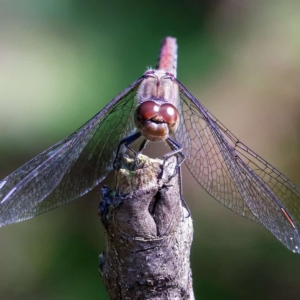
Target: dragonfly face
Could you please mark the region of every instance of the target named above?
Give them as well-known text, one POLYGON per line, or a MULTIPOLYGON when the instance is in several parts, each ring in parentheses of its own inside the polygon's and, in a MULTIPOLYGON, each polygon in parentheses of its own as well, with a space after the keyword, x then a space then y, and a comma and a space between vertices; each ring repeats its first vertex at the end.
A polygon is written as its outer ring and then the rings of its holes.
POLYGON ((130 136, 138 137, 142 135, 149 141, 167 141, 173 151, 183 149, 186 166, 200 186, 219 202, 235 212, 264 226, 289 249, 296 253, 300 253, 300 188, 292 182, 279 171, 250 149, 237 138, 196 99, 176 78, 177 50, 176 39, 168 37, 164 40, 157 70, 149 70, 123 91, 96 115, 71 135, 43 152, 0 181, 0 226, 25 220, 50 210, 75 199, 88 192, 104 179, 112 168, 120 140, 130 141, 130 136), (170 140, 170 134, 174 135, 174 140, 170 140))

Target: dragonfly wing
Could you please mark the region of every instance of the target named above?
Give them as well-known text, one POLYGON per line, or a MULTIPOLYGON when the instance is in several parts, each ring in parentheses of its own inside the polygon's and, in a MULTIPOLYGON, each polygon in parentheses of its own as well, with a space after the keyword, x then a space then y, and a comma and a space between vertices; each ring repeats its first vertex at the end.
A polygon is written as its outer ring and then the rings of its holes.
POLYGON ((223 154, 204 115, 202 111, 202 106, 179 82, 180 104, 179 109, 180 121, 180 125, 175 133, 175 138, 183 147, 186 158, 185 163, 193 176, 202 187, 213 197, 222 204, 237 213, 254 221, 259 222, 243 199, 239 191, 224 159, 223 154), (201 110, 197 107, 200 106, 201 110))
POLYGON ((135 98, 137 90, 144 77, 141 77, 110 102, 107 106, 70 136, 48 149, 5 178, 0 183, 0 226, 2 226, 30 218, 50 210, 75 199, 88 192, 106 177, 112 166, 118 144, 122 138, 131 134, 136 130, 133 121, 133 115, 135 108, 135 98))
POLYGON ((221 123, 206 110, 187 90, 182 84, 178 82, 180 93, 181 126, 175 136, 184 149, 187 157, 186 163, 191 173, 202 187, 217 200, 224 205, 237 213, 262 224, 276 236, 286 247, 295 252, 299 252, 300 244, 299 234, 300 198, 300 189, 277 170, 244 145, 221 123))

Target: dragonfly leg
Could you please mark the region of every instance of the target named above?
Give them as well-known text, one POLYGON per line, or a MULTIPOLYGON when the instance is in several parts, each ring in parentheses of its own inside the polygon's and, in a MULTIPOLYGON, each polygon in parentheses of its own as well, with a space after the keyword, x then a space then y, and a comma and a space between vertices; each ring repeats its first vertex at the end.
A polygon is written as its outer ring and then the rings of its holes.
POLYGON ((181 193, 180 197, 182 202, 188 213, 187 216, 184 217, 187 218, 191 216, 191 212, 187 204, 182 195, 181 193))
MULTIPOLYGON (((175 171, 173 175, 171 178, 178 174, 179 186, 180 199, 181 199, 183 205, 186 209, 188 214, 184 217, 187 218, 191 216, 191 214, 190 210, 183 196, 182 176, 181 165, 186 157, 184 155, 181 151, 181 159, 178 163, 178 153, 173 150, 173 155, 176 155, 177 160, 177 164, 175 168, 175 171)), ((173 149, 173 146, 170 145, 171 149, 173 149)), ((181 149, 176 149, 179 150, 181 149)))
POLYGON ((137 162, 138 156, 143 150, 146 146, 148 142, 146 139, 144 139, 141 144, 139 148, 139 150, 136 154, 135 152, 135 160, 134 158, 135 167, 138 168, 138 164, 137 162))
MULTIPOLYGON (((135 162, 136 164, 137 157, 140 152, 137 153, 137 152, 130 147, 128 146, 131 144, 141 136, 141 132, 138 132, 134 134, 123 139, 119 142, 116 154, 115 159, 113 163, 113 167, 114 169, 118 169, 117 164, 117 160, 119 156, 120 150, 123 144, 135 157, 135 162)), ((145 146, 146 143, 143 141, 140 147, 141 151, 140 149, 141 152, 145 146), (142 146, 142 150, 141 148, 142 146)))
POLYGON ((169 137, 166 140, 167 144, 168 144, 172 151, 171 152, 164 155, 163 157, 163 161, 162 172, 160 176, 161 177, 162 177, 164 168, 166 163, 166 162, 170 157, 175 156, 177 161, 174 173, 171 177, 171 178, 177 175, 179 171, 179 169, 181 165, 185 159, 185 156, 183 152, 183 149, 180 144, 175 141, 169 137))
POLYGON ((162 172, 160 176, 162 177, 163 172, 166 162, 170 157, 175 156, 177 161, 174 173, 171 177, 171 178, 177 175, 178 173, 179 182, 179 186, 180 198, 184 207, 185 207, 188 213, 187 217, 186 218, 190 217, 191 213, 189 208, 186 202, 183 197, 182 177, 181 166, 185 159, 186 158, 183 152, 183 149, 180 144, 175 141, 169 137, 166 140, 166 141, 170 148, 171 148, 172 152, 165 154, 163 158, 164 159, 163 164, 163 168, 162 172))

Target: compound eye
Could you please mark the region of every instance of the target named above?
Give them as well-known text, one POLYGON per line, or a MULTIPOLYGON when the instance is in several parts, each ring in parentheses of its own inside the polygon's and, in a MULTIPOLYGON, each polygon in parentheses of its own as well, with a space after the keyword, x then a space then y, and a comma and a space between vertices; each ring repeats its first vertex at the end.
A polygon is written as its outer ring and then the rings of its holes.
POLYGON ((159 110, 159 107, 155 102, 151 101, 145 101, 138 106, 137 111, 137 116, 143 120, 147 120, 151 119, 155 114, 156 116, 159 110))
POLYGON ((171 104, 167 103, 162 105, 161 106, 159 110, 160 115, 162 116, 165 122, 169 124, 173 124, 177 122, 178 120, 178 112, 176 108, 171 104))

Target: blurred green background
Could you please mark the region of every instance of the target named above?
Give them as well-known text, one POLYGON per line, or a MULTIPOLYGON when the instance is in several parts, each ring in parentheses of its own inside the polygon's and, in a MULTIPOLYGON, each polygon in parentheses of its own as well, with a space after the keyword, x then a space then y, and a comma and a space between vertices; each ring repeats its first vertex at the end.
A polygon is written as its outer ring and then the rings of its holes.
MULTIPOLYGON (((177 37, 179 46, 178 78, 206 107, 244 142, 295 182, 300 184, 300 5, 300 1, 240 1, 228 0, 144 1, 14 0, 0 0, 0 178, 4 177, 35 155, 71 133, 96 113, 117 94, 138 77, 150 66, 155 66, 161 40, 167 35, 177 37)), ((98 186, 94 191, 74 202, 36 218, 0 229, 0 299, 108 299, 98 272, 98 256, 103 250, 103 230, 96 212, 100 199, 98 186)), ((184 194, 192 212, 195 232, 191 258, 196 299, 300 299, 300 256, 289 251, 264 228, 233 213, 220 205, 203 191, 184 169, 184 194)))

